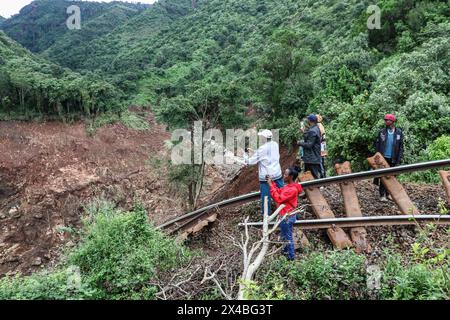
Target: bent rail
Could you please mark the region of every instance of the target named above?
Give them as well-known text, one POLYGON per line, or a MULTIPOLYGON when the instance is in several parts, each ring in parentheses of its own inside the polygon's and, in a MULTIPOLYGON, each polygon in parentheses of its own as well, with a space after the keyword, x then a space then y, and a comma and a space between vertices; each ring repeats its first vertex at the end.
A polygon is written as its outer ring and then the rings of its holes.
MULTIPOLYGON (((353 181, 364 180, 399 174, 426 170, 436 168, 441 168, 450 166, 450 159, 445 159, 443 160, 439 160, 387 168, 348 174, 329 177, 321 179, 306 181, 301 183, 303 188, 308 188, 328 185, 353 181)), ((187 223, 183 224, 180 228, 189 223, 196 220, 211 210, 235 205, 238 203, 247 203, 257 200, 260 196, 260 192, 256 191, 251 193, 214 203, 166 222, 157 227, 159 229, 164 229, 177 223, 184 220, 189 219, 187 223)))

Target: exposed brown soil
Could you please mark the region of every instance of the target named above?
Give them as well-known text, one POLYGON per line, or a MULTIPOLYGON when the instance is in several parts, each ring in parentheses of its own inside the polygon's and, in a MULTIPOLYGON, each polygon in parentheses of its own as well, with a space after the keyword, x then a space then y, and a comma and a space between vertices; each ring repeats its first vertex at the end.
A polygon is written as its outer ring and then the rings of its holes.
MULTIPOLYGON (((180 191, 180 186, 169 182, 167 162, 170 156, 164 143, 171 138, 165 126, 157 123, 152 115, 145 112, 150 130, 137 131, 120 124, 107 125, 101 128, 92 136, 87 133, 86 124, 82 122, 67 124, 59 122, 0 122, 0 277, 8 272, 20 272, 28 274, 57 262, 63 244, 74 242, 68 229, 80 227, 82 218, 86 213, 84 206, 99 198, 111 201, 124 210, 130 210, 137 199, 145 205, 151 221, 156 225, 189 211, 185 196, 180 191)), ((207 166, 203 188, 199 201, 200 206, 211 200, 212 195, 221 195, 221 187, 235 175, 236 167, 207 166)), ((144 113, 137 106, 130 111, 144 113)))
POLYGON ((70 233, 60 231, 66 228, 79 228, 84 211, 82 207, 96 198, 103 198, 112 201, 124 209, 132 208, 135 199, 141 199, 148 210, 150 218, 157 223, 184 211, 181 201, 172 195, 171 188, 167 181, 165 172, 154 170, 148 164, 150 157, 158 156, 165 157, 164 141, 170 138, 170 134, 166 132, 165 127, 156 123, 152 116, 148 114, 150 129, 145 131, 132 130, 120 124, 108 125, 101 128, 92 138, 87 134, 84 123, 66 124, 58 122, 35 123, 15 122, 0 122, 0 275, 10 271, 32 272, 52 262, 58 255, 58 247, 70 239, 70 233))
MULTIPOLYGON (((239 175, 236 176, 228 183, 222 188, 219 196, 214 199, 216 201, 230 198, 245 194, 259 190, 258 170, 258 166, 247 166, 242 168, 239 175)), ((280 162, 282 169, 288 168, 294 165, 296 160, 297 150, 296 148, 289 148, 285 146, 280 146, 280 162)))

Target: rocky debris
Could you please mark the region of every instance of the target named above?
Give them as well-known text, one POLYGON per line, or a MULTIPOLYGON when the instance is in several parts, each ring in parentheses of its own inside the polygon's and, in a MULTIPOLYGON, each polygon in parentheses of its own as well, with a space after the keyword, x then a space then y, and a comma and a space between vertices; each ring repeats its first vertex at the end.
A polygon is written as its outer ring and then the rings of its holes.
POLYGON ((11 216, 15 215, 18 211, 18 208, 15 206, 11 208, 8 212, 9 215, 11 216))
MULTIPOLYGON (((81 228, 81 218, 85 213, 85 206, 95 199, 101 198, 112 202, 124 210, 130 210, 138 199, 142 201, 149 214, 150 219, 157 225, 186 211, 188 206, 179 194, 179 185, 168 181, 168 168, 164 165, 171 156, 165 145, 171 136, 164 125, 158 124, 152 115, 146 111, 149 130, 139 131, 130 129, 121 124, 111 124, 98 129, 94 136, 87 135, 85 123, 66 124, 55 122, 38 123, 34 122, 3 121, 0 127, 0 150, 9 150, 9 152, 0 152, 0 261, 4 262, 15 256, 14 262, 0 263, 0 276, 10 271, 31 272, 35 269, 36 258, 41 258, 41 266, 52 265, 57 259, 61 248, 68 242, 72 245, 76 242, 67 228, 81 228), (154 163, 152 159, 161 160, 154 163)), ((201 202, 209 201, 209 196, 218 190, 233 175, 225 168, 209 168, 201 202)))
POLYGON ((37 219, 42 219, 43 218, 43 214, 40 212, 37 213, 32 216, 37 219))
POLYGON ((42 259, 39 257, 38 257, 32 262, 32 266, 38 266, 42 265, 42 259))
POLYGON ((61 194, 67 192, 72 192, 84 189, 91 184, 99 181, 100 178, 94 174, 91 174, 82 168, 81 168, 76 165, 70 165, 64 168, 60 168, 55 176, 51 175, 48 177, 47 186, 44 187, 44 189, 49 190, 57 194, 61 194))
POLYGON ((157 124, 152 115, 148 115, 149 129, 145 131, 136 131, 119 124, 108 125, 99 129, 94 136, 88 136, 84 123, 67 124, 56 122, 37 123, 33 122, 3 121, 0 127, 0 150, 6 150, 10 152, 0 152, 0 261, 0 276, 10 271, 31 272, 39 256, 42 266, 50 264, 58 257, 59 250, 71 237, 70 232, 61 232, 57 227, 80 228, 81 218, 85 213, 84 206, 96 198, 102 198, 116 203, 120 207, 126 210, 132 209, 136 198, 141 197, 152 218, 158 223, 171 215, 176 215, 184 211, 176 197, 168 197, 169 184, 162 170, 148 165, 149 156, 166 156, 164 141, 170 138, 170 134, 163 125, 157 124), (167 207, 172 210, 167 213, 167 207))
MULTIPOLYGON (((236 226, 242 222, 246 216, 250 216, 250 221, 260 221, 260 213, 259 201, 239 208, 221 209, 216 222, 188 241, 189 246, 194 249, 203 249, 210 258, 225 254, 227 250, 235 250, 228 237, 232 236, 239 240, 241 230, 236 226)), ((407 255, 411 253, 411 246, 417 239, 420 229, 414 226, 389 226, 384 227, 367 227, 367 238, 372 248, 371 253, 365 253, 368 264, 375 264, 379 263, 386 249, 393 250, 402 255, 407 255)), ((361 181, 356 183, 357 193, 364 216, 390 215, 401 214, 393 201, 385 203, 379 201, 377 187, 369 181, 361 181)), ((440 197, 444 196, 444 191, 441 185, 404 184, 411 199, 421 211, 427 214, 439 214, 438 206, 440 197)), ((332 185, 325 187, 322 191, 330 206, 337 217, 345 216, 343 201, 339 186, 332 185)), ((333 249, 325 230, 304 230, 305 235, 309 241, 309 246, 311 250, 333 249)), ((445 246, 450 239, 447 232, 448 226, 440 226, 435 236, 438 242, 445 246)), ((309 206, 301 219, 317 219, 309 206)), ((300 243, 296 244, 301 253, 305 248, 301 247, 300 243)), ((230 195, 235 196, 240 193, 230 195)), ((306 200, 302 202, 308 204, 306 200)), ((348 232, 348 227, 344 230, 348 232)))

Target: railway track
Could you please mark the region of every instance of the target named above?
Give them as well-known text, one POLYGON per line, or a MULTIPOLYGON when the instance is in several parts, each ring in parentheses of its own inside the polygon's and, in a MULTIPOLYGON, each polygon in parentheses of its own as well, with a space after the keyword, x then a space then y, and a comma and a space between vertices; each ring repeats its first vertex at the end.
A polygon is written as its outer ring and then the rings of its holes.
MULTIPOLYGON (((368 217, 346 218, 321 219, 313 220, 297 220, 294 224, 304 230, 313 229, 325 229, 338 227, 345 228, 380 226, 414 225, 424 222, 445 225, 450 225, 450 215, 404 215, 400 216, 372 216, 368 217)), ((260 222, 247 223, 248 226, 260 227, 264 223, 260 222)), ((246 226, 242 222, 239 226, 246 226)))
MULTIPOLYGON (((302 181, 301 184, 313 206, 315 205, 316 197, 320 197, 319 187, 336 184, 353 187, 353 181, 368 180, 376 178, 381 178, 394 198, 404 215, 386 219, 380 218, 378 222, 386 225, 401 224, 409 224, 406 217, 410 213, 419 216, 418 212, 395 177, 400 174, 421 171, 436 168, 450 167, 450 159, 419 163, 394 167, 390 167, 377 155, 376 155, 368 160, 374 169, 370 171, 343 174, 342 169, 339 175, 322 179, 302 181), (405 210, 405 203, 412 207, 405 210), (392 193, 401 194, 398 198, 392 193)), ((157 227, 173 235, 177 234, 180 240, 186 239, 189 235, 197 233, 206 226, 216 220, 220 209, 227 209, 249 203, 260 199, 260 192, 258 191, 214 203, 193 211, 161 224, 157 227)), ((337 247, 348 247, 351 242, 345 233, 335 234, 341 224, 346 227, 361 227, 365 225, 373 225, 373 220, 357 216, 347 211, 348 218, 335 219, 334 215, 329 208, 315 212, 319 219, 306 222, 297 222, 303 228, 322 228, 326 224, 331 241, 337 247), (359 220, 357 222, 343 221, 351 218, 359 220), (330 224, 332 220, 335 224, 330 224), (326 219, 329 219, 328 225, 326 219)), ((362 229, 356 229, 356 237, 351 237, 354 243, 359 243, 363 251, 366 246, 364 239, 361 240, 362 229)), ((438 221, 447 223, 449 219, 445 218, 438 221)), ((315 207, 327 206, 326 202, 315 207)), ((445 188, 449 182, 443 180, 445 188)), ((445 176, 441 172, 441 177, 445 176)), ((355 208, 354 204, 350 208, 355 208)))

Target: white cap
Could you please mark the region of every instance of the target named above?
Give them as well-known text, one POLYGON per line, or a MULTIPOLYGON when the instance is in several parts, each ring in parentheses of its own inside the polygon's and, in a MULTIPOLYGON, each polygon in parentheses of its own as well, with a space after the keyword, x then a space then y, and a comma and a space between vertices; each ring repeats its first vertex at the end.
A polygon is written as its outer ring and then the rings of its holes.
POLYGON ((266 138, 267 139, 272 138, 273 136, 272 132, 269 130, 266 129, 258 133, 258 136, 262 136, 266 138))

